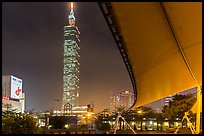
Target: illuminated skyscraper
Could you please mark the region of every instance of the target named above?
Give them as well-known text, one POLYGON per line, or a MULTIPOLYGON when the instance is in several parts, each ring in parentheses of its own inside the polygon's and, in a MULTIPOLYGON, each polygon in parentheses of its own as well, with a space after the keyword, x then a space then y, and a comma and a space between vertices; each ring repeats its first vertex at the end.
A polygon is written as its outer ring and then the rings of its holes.
POLYGON ((78 87, 79 81, 79 56, 79 49, 80 51, 79 44, 80 40, 79 39, 80 32, 75 24, 75 18, 73 10, 73 4, 71 1, 71 9, 70 13, 68 17, 69 21, 68 25, 65 25, 64 28, 64 70, 63 68, 64 73, 63 78, 63 88, 64 92, 63 93, 62 110, 64 110, 66 104, 67 105, 71 105, 71 107, 74 107, 78 105, 79 89, 79 85, 78 87))

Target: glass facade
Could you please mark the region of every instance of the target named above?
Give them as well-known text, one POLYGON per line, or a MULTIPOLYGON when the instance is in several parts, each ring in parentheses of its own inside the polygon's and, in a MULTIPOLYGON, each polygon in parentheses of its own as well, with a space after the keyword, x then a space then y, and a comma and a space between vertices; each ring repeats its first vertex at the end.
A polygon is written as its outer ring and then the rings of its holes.
POLYGON ((75 19, 73 10, 72 8, 69 17, 69 25, 65 26, 64 27, 64 64, 63 73, 63 93, 62 110, 66 109, 65 108, 65 105, 70 104, 71 104, 72 107, 78 106, 79 88, 79 65, 80 67, 79 58, 80 57, 79 52, 80 48, 79 47, 79 41, 80 43, 79 37, 80 33, 77 27, 76 25, 75 27, 75 19))

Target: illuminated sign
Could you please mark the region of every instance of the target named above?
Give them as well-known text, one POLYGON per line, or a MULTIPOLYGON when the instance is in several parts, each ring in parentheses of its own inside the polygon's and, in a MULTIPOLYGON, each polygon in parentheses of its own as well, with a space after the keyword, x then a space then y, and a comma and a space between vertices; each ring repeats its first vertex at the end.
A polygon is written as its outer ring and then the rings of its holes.
POLYGON ((22 98, 22 80, 16 77, 12 76, 11 77, 11 98, 15 98, 16 99, 22 98))
POLYGON ((2 99, 7 100, 9 100, 9 97, 5 96, 3 96, 2 99))

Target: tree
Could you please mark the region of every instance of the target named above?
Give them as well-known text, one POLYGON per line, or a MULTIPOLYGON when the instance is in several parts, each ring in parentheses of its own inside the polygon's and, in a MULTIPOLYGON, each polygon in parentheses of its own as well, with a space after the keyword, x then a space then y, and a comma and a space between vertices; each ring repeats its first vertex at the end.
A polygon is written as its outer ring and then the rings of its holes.
POLYGON ((110 130, 111 127, 109 123, 102 123, 100 129, 101 130, 110 130))
POLYGON ((38 133, 38 125, 37 127, 36 122, 34 118, 28 115, 20 113, 15 113, 17 114, 9 114, 6 116, 2 117, 2 133, 5 134, 34 134, 38 133))
MULTIPOLYGON (((141 110, 139 111, 143 112, 141 113, 143 118, 148 118, 146 117, 151 118, 155 118, 155 111, 150 107, 145 106, 141 106, 137 108, 137 111, 141 110)), ((139 112, 138 114, 140 114, 139 112)))
POLYGON ((53 126, 52 128, 55 129, 63 129, 66 127, 64 127, 67 122, 68 122, 69 116, 50 116, 49 119, 49 124, 53 126))
POLYGON ((95 122, 96 126, 97 129, 102 130, 109 130, 110 128, 110 124, 109 123, 105 123, 103 122, 111 120, 112 116, 108 116, 110 115, 110 110, 106 108, 107 109, 105 109, 102 111, 98 113, 96 118, 97 118, 95 122))
POLYGON ((195 96, 191 93, 190 93, 186 95, 177 95, 179 94, 174 95, 172 101, 170 101, 168 106, 164 106, 162 110, 163 116, 165 118, 169 118, 171 120, 175 120, 177 118, 182 119, 183 115, 184 117, 184 112, 188 111, 192 107, 196 100, 194 97, 195 96))
POLYGON ((6 110, 5 109, 2 113, 2 133, 5 134, 34 134, 39 133, 39 129, 37 125, 36 124, 36 120, 31 116, 27 114, 21 113, 16 113, 17 110, 12 108, 14 107, 13 106, 9 104, 3 104, 3 106, 6 110))

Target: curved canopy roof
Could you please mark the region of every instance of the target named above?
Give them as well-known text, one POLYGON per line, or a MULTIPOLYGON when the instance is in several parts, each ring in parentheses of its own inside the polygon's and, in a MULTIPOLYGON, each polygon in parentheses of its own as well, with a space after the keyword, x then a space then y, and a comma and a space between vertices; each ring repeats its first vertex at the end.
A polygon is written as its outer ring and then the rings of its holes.
POLYGON ((134 108, 149 103, 175 93, 187 90, 194 87, 202 85, 202 12, 202 2, 127 2, 112 2, 107 5, 112 21, 115 25, 118 33, 123 41, 124 48, 133 74, 135 85, 136 102, 132 108, 134 108))

